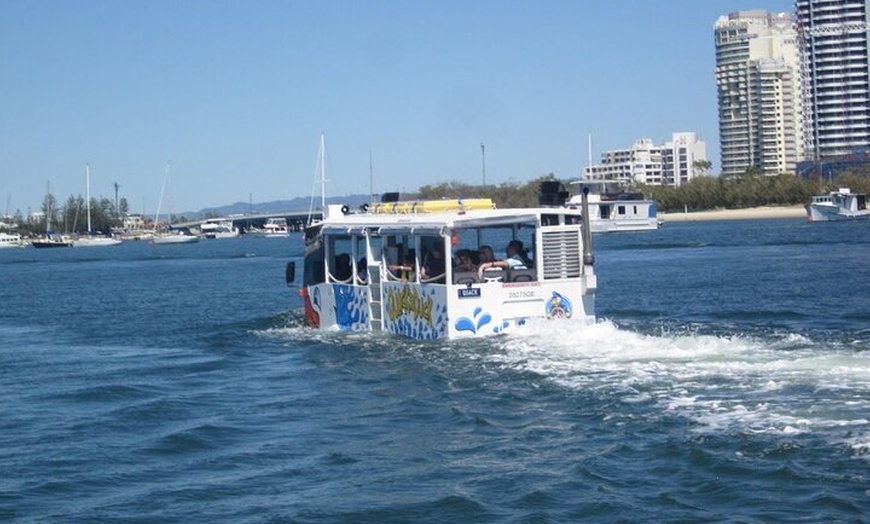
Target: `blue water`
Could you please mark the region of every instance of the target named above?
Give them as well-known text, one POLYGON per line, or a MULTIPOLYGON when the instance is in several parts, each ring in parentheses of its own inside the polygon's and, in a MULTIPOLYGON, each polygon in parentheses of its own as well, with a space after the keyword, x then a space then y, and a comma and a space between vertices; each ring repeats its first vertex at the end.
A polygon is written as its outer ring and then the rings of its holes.
POLYGON ((302 326, 301 301, 283 282, 285 262, 301 257, 301 239, 243 238, 158 247, 134 242, 104 249, 0 250, 0 522, 300 522, 689 522, 864 521, 870 511, 870 223, 805 223, 802 219, 669 224, 656 233, 596 236, 599 324, 587 328, 545 321, 520 334, 470 342, 413 342, 380 334, 348 335, 310 331, 302 326))

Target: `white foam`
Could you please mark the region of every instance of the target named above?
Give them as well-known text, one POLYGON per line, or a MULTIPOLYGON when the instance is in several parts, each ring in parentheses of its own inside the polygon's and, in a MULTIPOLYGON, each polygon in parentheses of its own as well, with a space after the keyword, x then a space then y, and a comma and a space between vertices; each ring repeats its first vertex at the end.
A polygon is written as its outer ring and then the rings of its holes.
POLYGON ((870 425, 865 417, 870 408, 870 351, 856 352, 853 348, 835 347, 815 342, 801 335, 785 334, 777 338, 763 340, 741 336, 726 337, 673 333, 653 336, 621 329, 611 322, 604 321, 580 330, 568 323, 545 322, 519 335, 503 338, 503 352, 490 357, 499 364, 540 374, 567 388, 582 389, 614 395, 627 404, 648 403, 659 407, 658 417, 665 413, 677 414, 691 420, 695 432, 733 431, 790 436, 808 433, 820 433, 839 443, 847 442, 852 448, 865 454, 870 448, 870 425))

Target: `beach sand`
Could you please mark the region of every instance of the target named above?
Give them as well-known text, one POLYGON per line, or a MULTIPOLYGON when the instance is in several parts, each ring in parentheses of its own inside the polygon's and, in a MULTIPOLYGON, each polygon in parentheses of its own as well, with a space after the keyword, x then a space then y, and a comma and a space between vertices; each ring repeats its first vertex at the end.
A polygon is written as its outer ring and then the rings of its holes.
POLYGON ((741 209, 718 209, 714 210, 683 213, 669 213, 659 212, 657 216, 663 223, 674 222, 699 221, 726 220, 751 219, 788 218, 806 218, 807 214, 805 207, 801 205, 793 206, 769 206, 741 209))

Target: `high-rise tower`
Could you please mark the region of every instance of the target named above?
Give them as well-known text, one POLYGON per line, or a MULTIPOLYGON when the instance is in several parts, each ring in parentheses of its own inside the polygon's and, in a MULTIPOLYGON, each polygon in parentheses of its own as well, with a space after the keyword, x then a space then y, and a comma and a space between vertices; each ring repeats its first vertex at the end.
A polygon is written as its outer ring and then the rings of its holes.
POLYGON ((775 14, 759 10, 735 12, 719 18, 715 25, 716 69, 722 171, 722 175, 738 175, 753 167, 761 169, 764 173, 773 174, 792 170, 803 155, 800 63, 794 17, 787 13, 775 14))
POLYGON ((870 15, 870 0, 796 0, 797 26, 801 47, 801 67, 803 79, 803 101, 808 123, 805 134, 806 157, 811 161, 847 160, 866 156, 870 151, 870 54, 868 50, 868 23, 870 15))

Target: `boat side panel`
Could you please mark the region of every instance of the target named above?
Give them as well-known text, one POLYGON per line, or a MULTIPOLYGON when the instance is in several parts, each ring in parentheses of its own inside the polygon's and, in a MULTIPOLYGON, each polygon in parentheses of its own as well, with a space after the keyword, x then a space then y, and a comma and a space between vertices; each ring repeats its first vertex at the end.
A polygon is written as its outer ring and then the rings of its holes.
POLYGON ((450 286, 448 290, 449 309, 452 314, 450 321, 450 338, 487 336, 512 331, 523 326, 531 319, 569 319, 594 323, 594 313, 591 309, 595 291, 582 289, 582 279, 557 282, 502 283, 490 282, 468 286, 450 286))
POLYGON ((362 286, 355 286, 344 284, 319 284, 309 287, 308 298, 312 312, 319 318, 319 327, 323 329, 336 329, 342 331, 367 331, 371 329, 369 311, 369 288, 362 286))
POLYGON ((448 324, 446 286, 432 284, 428 285, 402 282, 384 282, 382 286, 384 311, 384 330, 393 333, 416 339, 438 339, 448 336, 448 324))

